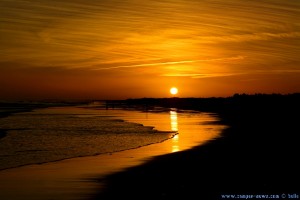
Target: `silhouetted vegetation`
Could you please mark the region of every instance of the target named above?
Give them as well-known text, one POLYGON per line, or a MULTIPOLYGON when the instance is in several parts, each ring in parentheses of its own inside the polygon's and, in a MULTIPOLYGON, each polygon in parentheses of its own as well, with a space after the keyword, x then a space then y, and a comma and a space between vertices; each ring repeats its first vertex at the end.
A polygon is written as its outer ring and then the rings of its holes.
POLYGON ((200 98, 150 98, 132 99, 113 101, 107 101, 108 108, 113 106, 115 107, 130 108, 134 108, 144 110, 148 110, 154 107, 160 106, 167 108, 176 108, 181 109, 194 110, 206 112, 214 112, 220 114, 231 113, 232 116, 247 112, 249 114, 257 111, 261 112, 266 111, 274 113, 285 111, 287 112, 292 111, 299 110, 300 93, 286 94, 287 95, 277 94, 263 94, 257 93, 259 94, 248 95, 250 94, 235 94, 230 97, 222 97, 200 98))

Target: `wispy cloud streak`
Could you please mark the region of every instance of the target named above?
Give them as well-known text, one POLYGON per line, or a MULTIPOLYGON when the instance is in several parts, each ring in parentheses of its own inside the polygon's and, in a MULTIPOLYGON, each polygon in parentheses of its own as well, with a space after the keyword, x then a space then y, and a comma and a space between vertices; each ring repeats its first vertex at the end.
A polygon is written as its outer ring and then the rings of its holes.
POLYGON ((129 68, 147 67, 155 66, 170 65, 172 65, 185 64, 201 62, 205 62, 222 61, 237 60, 241 60, 245 58, 244 56, 237 56, 233 57, 219 58, 211 59, 207 59, 191 60, 173 61, 166 62, 162 62, 150 63, 140 64, 124 65, 102 68, 98 68, 98 70, 108 70, 112 69, 129 68))
POLYGON ((160 76, 173 77, 182 77, 199 78, 210 78, 219 77, 234 76, 243 75, 247 73, 195 73, 191 74, 187 73, 188 74, 182 73, 171 73, 169 74, 163 74, 160 76))
POLYGON ((300 68, 299 70, 295 69, 296 70, 292 70, 286 69, 288 70, 257 70, 245 72, 240 72, 222 73, 169 73, 163 74, 160 76, 173 77, 181 77, 200 78, 207 78, 224 77, 233 76, 250 75, 256 75, 260 74, 261 75, 266 74, 270 75, 273 74, 277 74, 296 73, 300 73, 300 68))
POLYGON ((201 43, 209 43, 228 42, 242 42, 251 41, 268 40, 284 38, 296 38, 300 37, 300 32, 285 32, 277 33, 263 32, 265 33, 261 33, 241 34, 237 34, 221 36, 202 36, 198 37, 198 39, 200 42, 201 43))

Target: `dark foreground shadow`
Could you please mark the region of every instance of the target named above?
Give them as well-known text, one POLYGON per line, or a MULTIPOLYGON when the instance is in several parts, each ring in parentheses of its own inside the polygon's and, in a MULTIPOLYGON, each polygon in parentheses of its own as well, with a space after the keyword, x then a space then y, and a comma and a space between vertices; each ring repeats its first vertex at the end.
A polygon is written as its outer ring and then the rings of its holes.
POLYGON ((96 195, 91 199, 232 199, 244 196, 221 196, 225 195, 275 195, 274 198, 288 197, 288 195, 297 195, 300 199, 299 174, 300 167, 299 162, 300 143, 298 138, 300 133, 299 122, 299 109, 298 100, 285 99, 278 101, 259 101, 254 104, 249 102, 228 104, 217 112, 224 123, 231 126, 223 132, 223 137, 190 150, 156 157, 145 164, 97 180, 107 185, 104 191, 96 195))

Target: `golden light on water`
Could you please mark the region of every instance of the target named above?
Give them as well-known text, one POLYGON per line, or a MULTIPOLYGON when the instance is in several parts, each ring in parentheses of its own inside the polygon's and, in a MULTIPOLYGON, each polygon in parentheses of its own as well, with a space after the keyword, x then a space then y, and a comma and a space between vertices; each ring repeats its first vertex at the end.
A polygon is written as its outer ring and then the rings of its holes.
POLYGON ((170 111, 170 115, 171 125, 171 130, 174 131, 178 131, 178 125, 177 116, 177 112, 175 111, 170 111))
MULTIPOLYGON (((174 131, 178 131, 178 123, 177 112, 175 110, 171 110, 173 111, 170 111, 170 116, 171 130, 174 131)), ((178 134, 176 135, 172 138, 172 152, 176 152, 180 150, 178 142, 179 142, 179 136, 178 134)))

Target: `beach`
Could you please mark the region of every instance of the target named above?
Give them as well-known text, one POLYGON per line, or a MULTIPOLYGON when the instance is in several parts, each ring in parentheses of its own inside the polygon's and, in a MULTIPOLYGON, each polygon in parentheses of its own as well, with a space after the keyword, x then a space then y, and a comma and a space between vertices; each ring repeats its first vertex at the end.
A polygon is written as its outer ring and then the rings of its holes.
POLYGON ((0 200, 175 200, 272 199, 300 199, 300 166, 299 161, 300 135, 300 0, 37 0, 0 0, 0 200))
MULTIPOLYGON (((219 119, 208 113, 174 110, 167 112, 157 112, 125 111, 126 112, 135 113, 135 115, 123 115, 122 119, 144 124, 144 126, 156 125, 157 130, 175 131, 179 130, 180 134, 176 135, 171 139, 155 144, 148 145, 142 147, 118 152, 103 154, 96 156, 88 156, 63 160, 59 161, 24 166, 0 171, 0 177, 1 199, 93 199, 102 189, 106 188, 106 182, 104 177, 142 164, 156 156, 167 154, 171 154, 173 152, 185 150, 204 143, 210 140, 218 138, 225 126, 216 124, 219 119), (98 181, 99 176, 103 181, 98 181), (194 136, 199 134, 199 138, 194 136)), ((52 114, 58 108, 50 108, 52 114)), ((121 110, 110 110, 120 114, 121 110)))
MULTIPOLYGON (((272 198, 274 199, 299 198, 299 166, 298 161, 299 144, 298 135, 299 131, 298 120, 295 116, 299 113, 298 96, 268 97, 238 96, 233 98, 225 99, 164 99, 159 102, 155 99, 149 100, 145 103, 145 98, 134 103, 139 107, 146 104, 148 108, 155 104, 163 106, 168 109, 165 103, 172 107, 176 105, 176 117, 178 123, 174 125, 174 114, 169 116, 169 129, 179 130, 179 137, 183 143, 178 144, 176 137, 162 142, 134 149, 107 154, 69 159, 41 164, 31 165, 0 171, 0 177, 1 199, 88 199, 92 200, 101 199, 200 199, 272 198), (211 130, 213 134, 210 138, 199 138, 191 142, 195 134, 200 129, 185 129, 181 124, 193 125, 199 128, 199 118, 191 123, 191 115, 197 115, 203 113, 204 120, 200 124, 204 132, 211 130), (205 110, 205 112, 199 112, 195 110, 205 110), (206 105, 202 109, 201 105, 206 105), (183 119, 187 121, 179 121, 183 119)), ((150 125, 156 117, 152 118, 151 112, 134 111, 140 114, 136 119, 144 121, 146 126, 150 125)), ((167 124, 161 123, 161 128, 167 124)), ((170 111, 174 112, 174 107, 170 111)))

